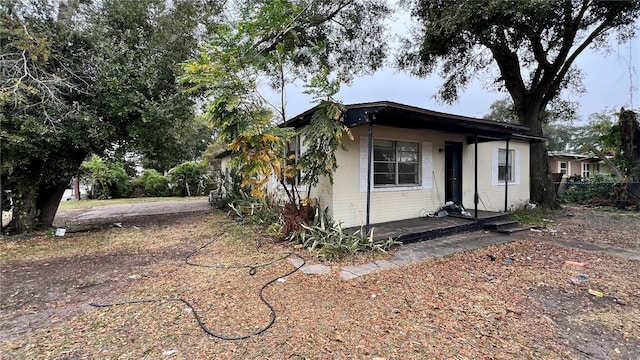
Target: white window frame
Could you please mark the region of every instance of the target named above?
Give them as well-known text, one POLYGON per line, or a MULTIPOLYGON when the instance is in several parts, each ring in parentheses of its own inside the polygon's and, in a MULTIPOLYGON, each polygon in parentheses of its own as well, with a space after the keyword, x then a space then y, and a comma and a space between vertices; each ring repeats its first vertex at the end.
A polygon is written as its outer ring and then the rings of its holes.
MULTIPOLYGON (((492 186, 505 186, 504 180, 498 181, 499 155, 499 147, 492 147, 491 166, 491 182, 492 186)), ((507 184, 512 184, 517 185, 521 184, 521 164, 522 158, 521 151, 517 148, 513 149, 509 149, 515 151, 515 155, 512 161, 514 176, 513 180, 507 184)))
POLYGON ((373 183, 374 187, 408 187, 418 186, 420 183, 421 168, 420 143, 413 141, 392 140, 384 139, 374 139, 373 146, 373 183), (391 145, 392 159, 386 160, 376 160, 376 153, 377 149, 381 149, 381 143, 386 142, 391 145), (401 154, 400 145, 406 144, 412 147, 415 146, 415 155, 416 161, 401 161, 401 154), (400 168, 402 164, 410 165, 415 167, 415 173, 408 173, 417 181, 402 183, 400 179, 402 174, 400 168), (393 183, 376 183, 377 176, 389 173, 393 178, 393 183), (388 166, 392 165, 393 170, 388 172, 376 172, 376 169, 382 168, 386 164, 388 166))
POLYGON ((583 162, 582 165, 582 178, 585 179, 589 179, 591 175, 591 170, 590 163, 588 162, 583 162))
POLYGON ((568 165, 570 164, 566 161, 559 161, 559 172, 564 175, 568 176, 569 170, 568 165), (564 169, 563 167, 564 164, 564 169))
MULTIPOLYGON (((386 192, 409 191, 428 189, 433 189, 433 145, 431 142, 421 141, 420 144, 420 168, 421 174, 419 179, 422 183, 414 186, 371 187, 371 192, 386 192)), ((359 139, 359 176, 359 189, 361 193, 367 193, 368 177, 369 156, 368 149, 368 136, 360 136, 359 139)), ((373 185, 373 176, 370 183, 373 185)))
POLYGON ((504 174, 501 178, 501 174, 500 168, 504 167, 508 168, 508 183, 515 183, 515 149, 509 149, 508 159, 506 155, 507 148, 498 148, 498 182, 503 184, 506 182, 505 177, 507 177, 507 173, 501 172, 504 174), (505 159, 503 163, 501 159, 505 159))

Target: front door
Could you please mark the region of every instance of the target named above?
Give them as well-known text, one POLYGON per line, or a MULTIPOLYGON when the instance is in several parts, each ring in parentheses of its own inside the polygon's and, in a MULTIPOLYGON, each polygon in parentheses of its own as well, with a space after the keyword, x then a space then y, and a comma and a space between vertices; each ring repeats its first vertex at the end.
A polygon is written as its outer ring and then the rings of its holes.
POLYGON ((462 143, 458 142, 445 142, 445 201, 452 201, 457 204, 462 205, 462 143))

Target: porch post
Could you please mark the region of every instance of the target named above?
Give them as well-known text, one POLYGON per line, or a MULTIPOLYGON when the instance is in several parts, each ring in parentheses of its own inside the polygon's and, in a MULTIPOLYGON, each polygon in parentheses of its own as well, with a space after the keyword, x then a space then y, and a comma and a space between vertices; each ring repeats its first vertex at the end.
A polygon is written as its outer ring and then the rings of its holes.
POLYGON ((507 137, 506 144, 505 165, 506 169, 505 174, 505 195, 504 212, 508 212, 508 186, 511 169, 509 166, 509 140, 507 137))
POLYGON ((478 219, 478 204, 479 200, 478 187, 478 136, 476 133, 474 140, 475 140, 474 155, 475 159, 474 160, 474 168, 475 166, 474 173, 474 220, 477 221, 478 219))
POLYGON ((367 188, 366 211, 366 222, 365 229, 366 233, 362 236, 368 236, 370 228, 370 217, 371 195, 371 188, 372 166, 373 140, 373 126, 371 114, 368 114, 368 121, 369 125, 368 130, 368 153, 367 182, 367 188))

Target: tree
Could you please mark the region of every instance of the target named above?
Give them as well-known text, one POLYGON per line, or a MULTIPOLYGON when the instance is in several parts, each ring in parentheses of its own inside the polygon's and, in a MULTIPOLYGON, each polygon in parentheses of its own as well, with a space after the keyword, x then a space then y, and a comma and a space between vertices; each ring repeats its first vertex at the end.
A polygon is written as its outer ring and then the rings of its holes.
POLYGON ((618 119, 617 123, 613 124, 610 119, 601 114, 599 128, 602 134, 599 139, 600 144, 604 150, 613 153, 612 165, 616 166, 621 179, 625 177, 629 181, 638 181, 640 178, 640 125, 638 113, 632 110, 621 108, 616 115, 618 119))
POLYGON ((96 68, 94 90, 97 95, 93 98, 92 106, 106 125, 102 130, 102 136, 114 143, 112 156, 121 159, 129 152, 140 154, 145 165, 163 172, 184 161, 193 160, 204 151, 212 133, 205 121, 195 115, 195 102, 183 90, 176 80, 182 73, 181 63, 195 55, 200 40, 197 34, 201 27, 215 22, 212 14, 218 10, 217 3, 204 0, 184 0, 169 2, 162 0, 129 1, 125 0, 104 0, 99 7, 88 10, 94 46, 92 62, 96 68))
MULTIPOLYGON (((531 135, 543 136, 544 113, 550 103, 564 90, 569 88, 580 90, 580 72, 574 65, 576 58, 590 46, 602 50, 609 35, 616 32, 621 42, 635 35, 637 18, 640 13, 640 1, 572 1, 540 0, 532 1, 480 0, 473 1, 457 0, 439 1, 407 0, 406 4, 417 24, 413 37, 404 40, 404 46, 398 58, 399 66, 419 76, 425 76, 439 69, 446 79, 438 95, 447 102, 456 101, 458 93, 478 74, 487 74, 496 66, 499 73, 494 83, 510 94, 520 123, 528 127, 531 135)), ((531 201, 555 207, 555 192, 549 170, 546 143, 534 143, 531 147, 531 201)))
POLYGON ((99 122, 81 104, 89 93, 90 71, 84 62, 90 50, 86 36, 71 27, 61 6, 56 19, 53 4, 46 2, 36 2, 26 3, 15 1, 0 3, 0 75, 0 152, 1 156, 0 171, 2 190, 11 189, 13 208, 11 225, 16 232, 25 232, 44 224, 51 224, 66 185, 92 147, 90 134, 98 134, 99 122))
POLYGON ((167 168, 185 158, 192 158, 194 148, 203 147, 202 141, 209 138, 205 126, 194 117, 194 101, 181 92, 176 80, 181 71, 180 63, 195 53, 199 37, 206 35, 218 8, 213 0, 177 0, 169 2, 162 0, 106 0, 93 3, 77 0, 12 0, 0 3, 0 75, 0 154, 0 186, 12 192, 13 214, 9 230, 20 233, 51 226, 60 200, 69 179, 77 174, 81 162, 92 153, 120 159, 127 153, 137 152, 167 168))
MULTIPOLYGON (((299 171, 298 167, 307 162, 303 161, 295 165, 284 154, 284 147, 294 135, 290 129, 274 126, 287 121, 285 86, 296 81, 307 82, 327 96, 320 101, 322 118, 325 114, 333 121, 343 118, 327 101, 334 93, 328 79, 331 73, 338 72, 336 79, 348 81, 356 74, 365 73, 379 68, 385 56, 384 25, 382 21, 390 10, 379 0, 344 0, 340 1, 320 0, 274 1, 248 1, 229 15, 230 21, 217 27, 216 32, 203 47, 198 57, 186 63, 183 81, 190 84, 192 93, 197 94, 208 100, 204 115, 217 131, 218 140, 236 153, 234 161, 243 178, 243 186, 252 185, 253 196, 264 196, 264 186, 270 176, 276 176, 284 185, 286 176, 299 171), (265 79, 274 90, 282 92, 280 106, 267 103, 260 93, 259 82, 265 79)), ((329 141, 324 150, 339 146, 343 126, 331 123, 332 126, 319 126, 315 129, 324 129, 328 133, 308 135, 306 144, 321 147, 315 141, 329 141)), ((306 167, 302 180, 316 183, 318 178, 310 172, 334 168, 331 155, 316 159, 324 162, 315 167, 306 167)), ((283 186, 292 204, 300 199, 295 187, 283 186)))
MULTIPOLYGON (((582 137, 576 137, 576 132, 586 130, 584 127, 578 127, 571 125, 577 120, 576 115, 576 110, 577 104, 564 101, 556 101, 551 104, 550 109, 546 110, 542 116, 544 120, 543 131, 547 140, 547 151, 581 151, 582 145, 580 142, 587 139, 582 137)), ((490 105, 490 112, 483 118, 499 121, 507 122, 516 124, 520 122, 515 107, 510 99, 506 98, 497 100, 490 105)))
POLYGON ((185 196, 204 195, 203 191, 204 191, 208 180, 206 172, 206 165, 202 163, 189 162, 185 162, 169 170, 169 174, 170 182, 174 187, 173 191, 176 196, 185 196))
POLYGON ((607 144, 606 138, 610 132, 610 130, 613 125, 613 120, 615 116, 615 111, 611 109, 607 109, 597 113, 590 114, 587 122, 585 125, 569 127, 566 131, 568 138, 566 146, 567 151, 582 153, 589 152, 591 148, 601 151, 615 151, 612 147, 607 144))

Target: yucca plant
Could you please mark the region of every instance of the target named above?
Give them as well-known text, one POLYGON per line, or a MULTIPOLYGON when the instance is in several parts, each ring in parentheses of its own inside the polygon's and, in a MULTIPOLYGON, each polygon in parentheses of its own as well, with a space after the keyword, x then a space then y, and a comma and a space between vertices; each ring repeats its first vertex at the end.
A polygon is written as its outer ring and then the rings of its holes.
POLYGON ((291 238, 311 251, 315 252, 318 257, 328 261, 334 261, 344 259, 355 255, 356 253, 366 251, 387 251, 393 247, 402 243, 392 239, 378 240, 374 239, 374 232, 372 228, 364 237, 362 229, 352 233, 345 232, 340 223, 333 222, 329 217, 327 208, 323 210, 316 208, 313 221, 309 224, 302 224, 303 231, 291 238))

